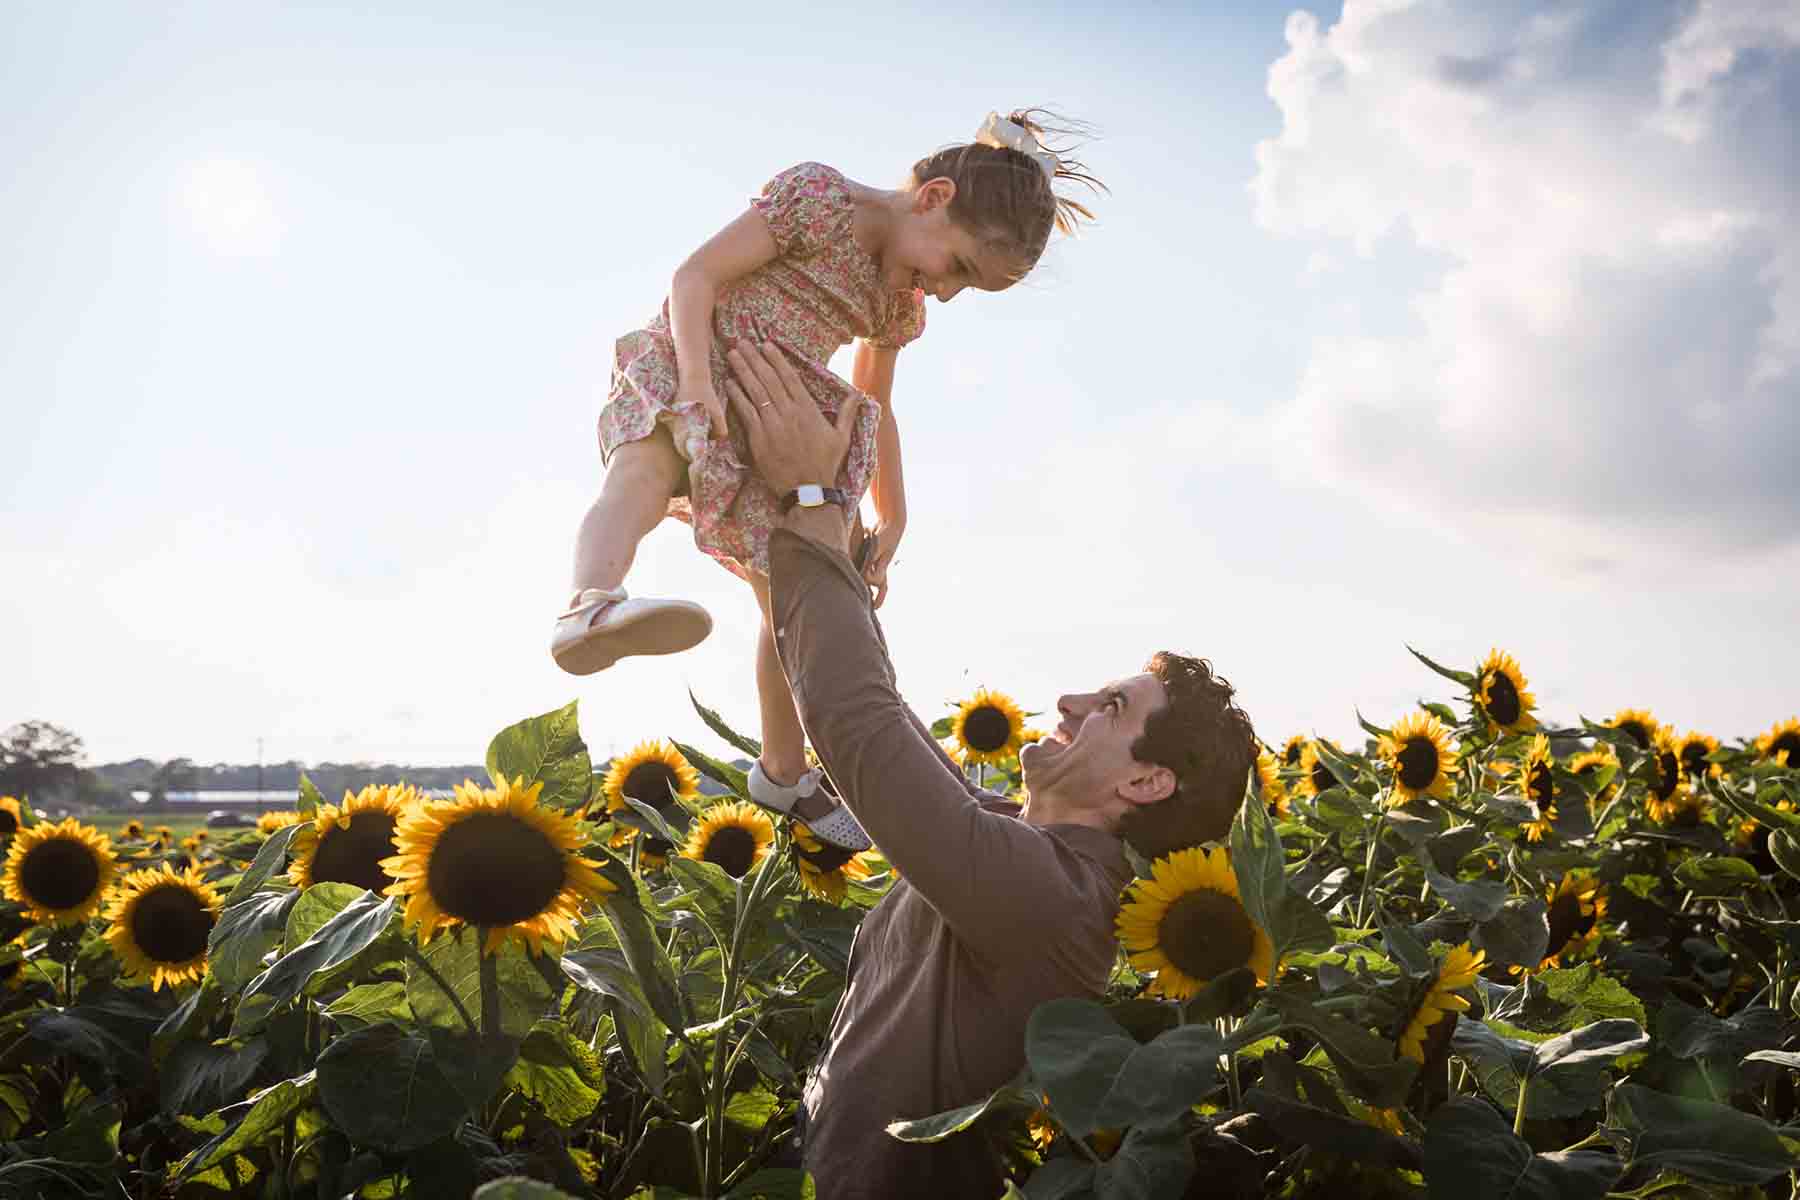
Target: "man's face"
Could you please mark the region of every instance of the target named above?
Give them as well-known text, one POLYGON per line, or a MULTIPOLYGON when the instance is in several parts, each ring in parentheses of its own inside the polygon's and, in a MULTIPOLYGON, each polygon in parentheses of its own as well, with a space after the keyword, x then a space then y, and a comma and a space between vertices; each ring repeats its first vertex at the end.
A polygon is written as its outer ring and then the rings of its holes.
POLYGON ((1020 755, 1024 786, 1035 796, 1057 794, 1062 800, 1106 806, 1151 768, 1135 760, 1130 748, 1143 733, 1148 716, 1168 703, 1164 685, 1154 676, 1144 672, 1106 685, 1095 692, 1063 695, 1058 702, 1060 720, 1053 734, 1022 748, 1020 755))

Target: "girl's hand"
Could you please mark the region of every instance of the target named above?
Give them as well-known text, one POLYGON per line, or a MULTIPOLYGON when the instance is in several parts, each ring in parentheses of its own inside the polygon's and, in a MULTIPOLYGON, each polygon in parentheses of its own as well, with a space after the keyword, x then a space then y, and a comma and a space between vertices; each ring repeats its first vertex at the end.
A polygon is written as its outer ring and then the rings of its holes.
POLYGON ((866 549, 862 554, 862 576, 874 594, 873 606, 878 609, 884 602, 888 588, 887 573, 904 530, 904 523, 879 523, 872 529, 868 530, 865 536, 866 549))
POLYGON ((678 408, 696 406, 706 413, 712 438, 725 439, 728 434, 724 404, 709 380, 701 379, 691 383, 683 382, 678 384, 676 404, 678 408))

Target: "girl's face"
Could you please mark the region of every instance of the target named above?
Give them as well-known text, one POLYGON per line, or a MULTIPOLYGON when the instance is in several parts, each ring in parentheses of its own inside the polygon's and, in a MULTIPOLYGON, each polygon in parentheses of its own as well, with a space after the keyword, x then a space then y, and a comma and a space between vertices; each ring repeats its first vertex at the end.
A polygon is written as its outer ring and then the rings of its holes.
POLYGON ((1019 264, 949 216, 949 202, 955 191, 955 184, 947 178, 929 180, 912 193, 911 204, 900 221, 883 259, 885 282, 895 291, 918 288, 946 303, 968 286, 995 293, 1011 286, 1024 273, 1019 264))

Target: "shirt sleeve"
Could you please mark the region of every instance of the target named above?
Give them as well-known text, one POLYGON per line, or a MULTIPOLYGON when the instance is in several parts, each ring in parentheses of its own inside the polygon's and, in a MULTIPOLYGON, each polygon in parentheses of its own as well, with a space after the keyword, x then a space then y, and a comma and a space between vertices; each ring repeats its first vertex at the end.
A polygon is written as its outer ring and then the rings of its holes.
POLYGON ((852 210, 841 173, 820 163, 802 163, 779 173, 764 186, 760 195, 751 199, 751 207, 762 215, 781 254, 787 257, 802 258, 817 253, 837 232, 852 210))
POLYGON ((1041 952, 1045 922, 1085 920, 1091 903, 1090 869, 1077 854, 1040 827, 983 808, 980 797, 901 699, 865 585, 844 555, 782 528, 769 538, 770 584, 777 645, 807 734, 846 803, 887 858, 968 946, 994 959, 1041 952))
POLYGON ((885 324, 868 341, 879 347, 898 349, 914 341, 924 332, 926 321, 924 293, 917 288, 907 292, 896 294, 885 324))

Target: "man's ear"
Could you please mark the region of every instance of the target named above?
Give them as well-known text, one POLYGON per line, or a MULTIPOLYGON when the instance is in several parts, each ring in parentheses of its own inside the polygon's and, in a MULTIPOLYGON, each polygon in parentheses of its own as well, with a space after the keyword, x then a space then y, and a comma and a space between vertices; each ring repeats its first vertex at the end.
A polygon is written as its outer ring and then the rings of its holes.
POLYGON ((1130 805, 1139 806, 1154 804, 1174 794, 1177 782, 1174 772, 1165 766, 1150 764, 1136 764, 1137 770, 1119 789, 1121 795, 1130 805))
POLYGON ((913 193, 913 212, 922 214, 949 205, 957 190, 955 181, 943 175, 923 182, 913 193))

